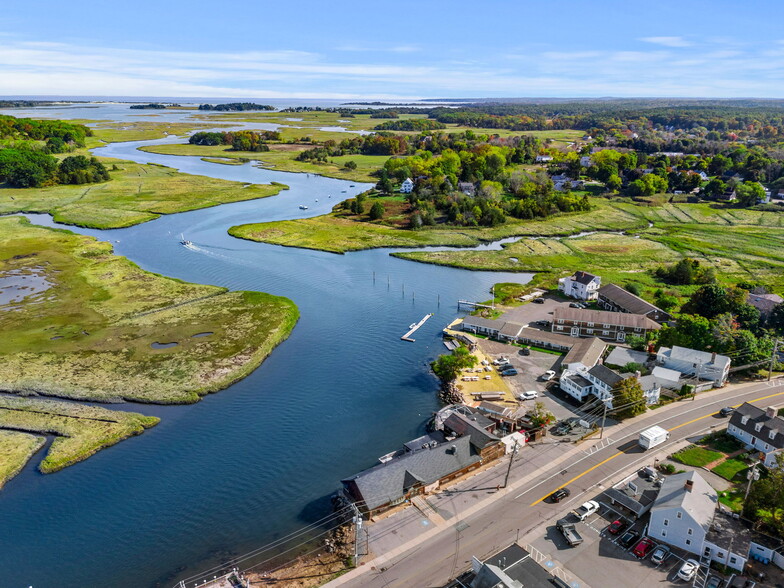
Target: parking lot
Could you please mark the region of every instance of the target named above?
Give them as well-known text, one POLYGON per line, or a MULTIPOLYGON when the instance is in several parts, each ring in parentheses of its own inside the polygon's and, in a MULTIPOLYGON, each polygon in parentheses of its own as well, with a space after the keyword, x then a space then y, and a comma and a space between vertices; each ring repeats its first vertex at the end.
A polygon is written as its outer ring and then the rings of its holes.
MULTIPOLYGON (((654 586, 690 586, 692 582, 685 582, 677 578, 677 573, 686 557, 694 556, 670 552, 661 564, 656 565, 651 561, 650 552, 642 561, 632 554, 632 550, 644 534, 646 525, 645 518, 632 524, 617 535, 608 533, 608 526, 620 516, 603 505, 598 513, 592 515, 582 522, 576 522, 576 517, 570 516, 584 542, 571 548, 554 524, 548 527, 545 535, 530 542, 535 549, 550 556, 554 563, 578 579, 572 588, 587 586, 594 588, 609 586, 617 588, 640 588, 654 586), (620 543, 622 537, 629 530, 636 532, 639 536, 626 547, 620 543)), ((568 512, 585 498, 568 503, 563 503, 563 516, 567 517, 568 512)))

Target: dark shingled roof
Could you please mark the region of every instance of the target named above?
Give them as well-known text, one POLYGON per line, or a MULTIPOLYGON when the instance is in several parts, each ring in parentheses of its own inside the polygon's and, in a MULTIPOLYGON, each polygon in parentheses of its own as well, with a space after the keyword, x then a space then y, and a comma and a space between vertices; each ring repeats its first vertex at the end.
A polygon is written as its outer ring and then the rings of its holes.
POLYGON ((594 275, 587 272, 581 271, 577 271, 572 277, 571 279, 579 283, 587 285, 593 281, 597 276, 594 275))
POLYGON ((619 307, 631 313, 646 315, 652 312, 667 314, 659 308, 626 290, 614 284, 608 284, 598 289, 598 295, 604 297, 619 307))
POLYGON ((585 338, 577 340, 562 361, 562 365, 566 366, 572 363, 581 363, 587 367, 595 366, 601 358, 604 352, 607 347, 607 343, 598 338, 594 337, 592 338, 585 338))
POLYGON ((384 505, 403 496, 410 487, 418 482, 428 485, 450 474, 480 461, 480 457, 471 450, 471 440, 467 435, 433 448, 410 452, 364 471, 341 482, 355 481, 367 508, 371 510, 384 505))
POLYGON ((553 320, 554 326, 559 320, 570 321, 565 324, 573 321, 582 322, 592 322, 596 324, 596 328, 599 329, 601 324, 617 325, 627 327, 641 328, 647 330, 657 330, 662 329, 660 325, 646 316, 632 313, 623 313, 585 309, 578 309, 559 306, 554 310, 554 316, 553 320))
POLYGON ((599 364, 591 368, 588 372, 597 379, 612 387, 616 384, 624 379, 623 377, 604 365, 599 364))
POLYGON ((777 449, 784 448, 784 419, 778 416, 771 418, 767 416, 765 410, 748 403, 744 403, 734 411, 730 420, 730 424, 762 440, 777 449), (761 429, 757 432, 755 428, 758 423, 762 423, 761 429), (744 415, 749 417, 745 425, 742 423, 744 415), (771 440, 770 435, 770 431, 775 431, 775 435, 771 440))
POLYGON ((444 422, 445 427, 462 437, 469 437, 471 445, 479 451, 490 445, 500 442, 499 438, 493 434, 485 430, 486 426, 494 425, 493 421, 481 414, 475 413, 468 417, 462 414, 455 412, 450 415, 444 422))

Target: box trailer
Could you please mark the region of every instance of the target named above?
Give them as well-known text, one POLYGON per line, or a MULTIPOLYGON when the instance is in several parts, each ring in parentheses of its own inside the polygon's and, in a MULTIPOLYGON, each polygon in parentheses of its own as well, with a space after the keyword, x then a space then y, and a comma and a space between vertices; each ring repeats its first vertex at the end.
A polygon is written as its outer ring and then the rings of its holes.
POLYGON ((668 440, 670 436, 669 432, 665 429, 659 426, 653 426, 640 433, 639 440, 639 445, 646 450, 656 446, 668 440))

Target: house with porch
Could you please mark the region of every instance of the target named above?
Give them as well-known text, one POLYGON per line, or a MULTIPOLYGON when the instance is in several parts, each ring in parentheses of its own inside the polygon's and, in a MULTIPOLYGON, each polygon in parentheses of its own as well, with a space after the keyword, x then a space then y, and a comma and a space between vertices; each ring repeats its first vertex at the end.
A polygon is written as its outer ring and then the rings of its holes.
POLYGON ((778 416, 776 408, 768 406, 765 410, 748 403, 744 403, 733 412, 727 430, 728 434, 734 437, 744 444, 748 449, 757 452, 766 467, 774 467, 776 463, 776 457, 784 448, 784 418, 778 416))
POLYGON ((558 282, 558 289, 567 296, 586 301, 597 299, 597 293, 601 285, 601 277, 582 271, 578 271, 569 277, 560 278, 558 282))
POLYGON ((731 361, 729 357, 715 353, 696 350, 677 346, 671 348, 661 347, 657 353, 657 364, 669 369, 677 371, 684 375, 693 377, 699 380, 712 382, 714 387, 721 387, 727 382, 731 361))
POLYGON ((607 404, 608 408, 612 408, 613 397, 612 390, 614 386, 623 380, 634 376, 642 386, 647 405, 658 403, 662 387, 655 381, 647 377, 641 377, 640 373, 630 374, 619 374, 613 370, 601 364, 597 364, 589 369, 582 368, 564 371, 559 380, 559 385, 562 390, 580 402, 584 402, 588 395, 592 395, 607 404))

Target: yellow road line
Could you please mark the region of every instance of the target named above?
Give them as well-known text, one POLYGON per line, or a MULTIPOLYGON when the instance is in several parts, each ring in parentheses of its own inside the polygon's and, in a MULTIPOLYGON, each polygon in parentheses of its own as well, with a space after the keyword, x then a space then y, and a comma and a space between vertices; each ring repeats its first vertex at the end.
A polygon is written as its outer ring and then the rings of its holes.
MULTIPOLYGON (((615 454, 588 469, 559 486, 554 491, 560 489, 575 481, 618 456, 623 455, 623 452, 619 452, 615 454)), ((671 431, 704 419, 714 415, 717 413, 713 412, 712 413, 701 416, 681 424, 674 426, 669 429, 671 431)), ((755 399, 747 402, 757 402, 779 396, 784 395, 784 391, 755 399)), ((545 500, 553 492, 551 492, 535 501, 529 506, 534 506, 545 500)), ((741 405, 733 405, 737 407, 741 405)))
MULTIPOLYGON (((610 457, 595 465, 569 480, 556 488, 556 490, 562 488, 575 481, 599 467, 603 465, 613 459, 623 454, 622 452, 618 452, 610 457)), ((551 492, 531 504, 530 506, 534 506, 545 500, 552 492, 551 492)))

